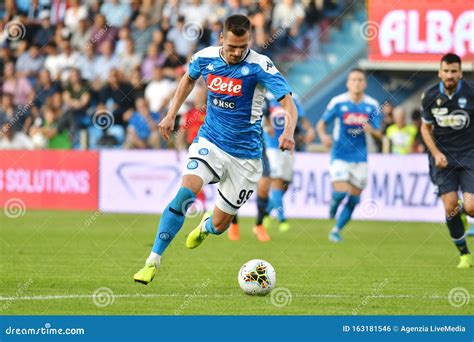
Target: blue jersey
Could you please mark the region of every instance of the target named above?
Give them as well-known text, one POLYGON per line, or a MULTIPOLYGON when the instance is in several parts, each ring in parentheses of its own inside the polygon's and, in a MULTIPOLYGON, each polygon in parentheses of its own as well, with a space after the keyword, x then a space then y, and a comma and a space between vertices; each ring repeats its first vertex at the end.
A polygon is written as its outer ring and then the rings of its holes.
POLYGON ((260 159, 262 155, 262 107, 264 103, 264 96, 267 89, 279 100, 287 94, 291 94, 290 87, 269 58, 250 49, 239 64, 228 64, 221 55, 221 47, 213 46, 204 49, 193 55, 188 72, 191 79, 198 79, 201 75, 206 82, 208 90, 207 111, 205 121, 199 130, 198 137, 203 137, 231 155, 239 158, 250 159, 260 159))
POLYGON ((335 122, 333 134, 333 145, 331 155, 331 160, 338 159, 350 162, 363 162, 367 161, 367 148, 365 132, 363 129, 365 124, 370 123, 374 129, 380 129, 382 117, 379 111, 379 105, 377 101, 371 97, 366 95, 363 97, 361 102, 357 103, 352 102, 347 92, 333 98, 329 103, 326 110, 321 119, 327 123, 333 121, 335 122))
MULTIPOLYGON (((279 149, 279 138, 284 131, 285 123, 285 111, 278 101, 275 100, 272 96, 268 96, 269 98, 268 104, 269 108, 268 113, 270 122, 273 128, 274 133, 272 137, 264 129, 264 140, 266 148, 272 148, 279 149)), ((297 96, 293 94, 293 99, 297 110, 298 116, 298 120, 305 116, 305 114, 297 96)))

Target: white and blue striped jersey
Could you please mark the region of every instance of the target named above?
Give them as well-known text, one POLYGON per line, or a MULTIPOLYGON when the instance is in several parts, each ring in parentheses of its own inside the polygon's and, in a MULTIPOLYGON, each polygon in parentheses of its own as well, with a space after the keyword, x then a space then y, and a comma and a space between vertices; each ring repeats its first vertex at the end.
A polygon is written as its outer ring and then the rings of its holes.
POLYGON ((365 132, 363 129, 365 124, 370 123, 374 129, 380 129, 382 118, 379 111, 379 105, 377 101, 366 94, 359 103, 354 103, 350 98, 348 93, 344 93, 333 98, 329 103, 321 119, 327 123, 334 121, 335 123, 333 133, 333 144, 331 154, 331 160, 338 159, 350 162, 367 162, 367 146, 365 132))
POLYGON ((206 82, 208 90, 207 109, 205 121, 199 130, 198 137, 205 138, 226 152, 235 157, 247 159, 260 159, 262 155, 262 110, 266 90, 270 91, 278 101, 287 94, 291 94, 291 90, 288 84, 268 57, 249 49, 242 61, 237 64, 228 64, 221 55, 222 47, 213 46, 204 49, 193 55, 189 67, 189 76, 193 79, 198 79, 201 75, 206 82))

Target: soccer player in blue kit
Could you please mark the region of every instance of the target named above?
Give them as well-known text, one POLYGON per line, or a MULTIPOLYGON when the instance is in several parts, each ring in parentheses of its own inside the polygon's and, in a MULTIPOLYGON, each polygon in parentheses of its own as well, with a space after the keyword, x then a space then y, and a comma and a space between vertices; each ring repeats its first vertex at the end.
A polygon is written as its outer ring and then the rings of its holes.
POLYGON ((162 254, 183 225, 187 210, 203 187, 211 183, 218 183, 218 197, 213 212, 206 213, 200 223, 187 237, 186 246, 191 249, 200 245, 209 234, 219 235, 226 231, 238 210, 251 196, 262 173, 262 131, 261 122, 265 91, 270 91, 290 115, 279 141, 280 150, 294 150, 294 132, 297 119, 297 111, 291 96, 290 87, 269 58, 256 52, 249 48, 251 24, 248 18, 242 15, 231 15, 225 20, 223 33, 219 36, 222 46, 212 46, 199 51, 192 57, 187 73, 181 78, 168 113, 159 125, 160 132, 167 140, 174 126, 177 112, 193 88, 197 79, 202 76, 208 87, 207 115, 195 141, 190 147, 180 189, 174 198, 165 209, 161 218, 153 247, 144 267, 134 275, 134 281, 147 284, 152 281, 160 264, 162 254))
POLYGON ((356 206, 360 201, 360 196, 367 183, 368 176, 367 153, 366 134, 371 134, 375 139, 382 140, 382 133, 380 129, 381 119, 378 102, 364 93, 367 85, 366 78, 363 70, 356 68, 350 71, 346 84, 348 91, 333 98, 329 103, 325 112, 317 125, 317 131, 323 144, 328 149, 332 147, 331 154, 330 174, 333 187, 332 198, 330 204, 330 218, 336 218, 335 225, 329 234, 329 241, 338 242, 342 240, 340 232, 349 221, 356 206), (335 121, 333 139, 327 132, 327 123, 335 121), (345 198, 347 198, 345 205, 337 218, 338 207, 345 198))

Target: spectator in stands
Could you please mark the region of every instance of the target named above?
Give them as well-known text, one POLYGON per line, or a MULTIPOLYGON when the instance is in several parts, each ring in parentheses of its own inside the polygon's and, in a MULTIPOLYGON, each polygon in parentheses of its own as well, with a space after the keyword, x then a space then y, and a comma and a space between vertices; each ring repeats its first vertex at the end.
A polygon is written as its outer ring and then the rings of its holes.
POLYGON ((53 39, 55 30, 50 21, 50 10, 44 10, 39 14, 40 24, 40 28, 36 32, 34 36, 33 43, 41 47, 45 45, 53 39))
POLYGON ((139 13, 143 14, 147 14, 151 19, 151 24, 153 25, 157 25, 161 20, 163 7, 166 2, 166 1, 147 0, 143 0, 139 10, 139 13))
POLYGON ((135 50, 139 55, 144 56, 146 53, 148 46, 152 40, 152 37, 154 28, 150 26, 149 21, 147 15, 143 14, 139 14, 135 20, 132 29, 132 37, 135 43, 135 50))
POLYGON ((129 1, 113 0, 108 0, 101 5, 100 11, 105 17, 110 26, 117 28, 121 27, 127 24, 132 14, 132 10, 129 1))
POLYGON ((21 54, 17 60, 16 65, 17 74, 23 77, 26 77, 33 81, 38 74, 42 68, 44 63, 44 59, 39 53, 39 47, 33 44, 27 51, 21 54))
POLYGON ((59 83, 52 80, 49 71, 46 69, 42 69, 39 74, 38 80, 35 86, 35 92, 36 94, 34 103, 37 108, 40 108, 44 105, 53 105, 54 103, 58 103, 58 99, 55 100, 54 97, 61 97, 61 87, 59 83))
POLYGON ((185 21, 188 23, 196 23, 203 26, 207 20, 210 13, 210 9, 208 5, 201 0, 191 0, 189 4, 184 6, 183 14, 185 15, 185 21))
POLYGON ((179 16, 176 23, 176 26, 171 29, 166 36, 167 40, 173 43, 175 48, 178 55, 186 57, 190 57, 195 50, 199 35, 200 35, 200 27, 189 27, 186 31, 185 26, 185 16, 179 16))
MULTIPOLYGON (((82 53, 79 63, 77 64, 77 68, 80 70, 82 78, 86 80, 92 84, 96 80, 96 76, 94 70, 94 66, 96 62, 97 56, 96 56, 94 48, 92 44, 87 44, 84 49, 84 53, 82 53)), ((99 83, 100 85, 100 80, 99 83)))
POLYGON ((417 128, 417 133, 415 137, 413 149, 414 154, 415 153, 424 153, 428 150, 423 139, 421 135, 422 114, 420 110, 414 110, 412 113, 411 117, 413 125, 417 128))
POLYGON ((133 99, 130 97, 133 92, 131 85, 128 81, 121 81, 118 69, 111 69, 107 82, 102 88, 99 95, 99 108, 103 108, 113 114, 115 124, 118 125, 126 126, 123 115, 133 107, 133 99))
POLYGON ((119 56, 125 51, 125 44, 126 46, 128 40, 133 40, 131 36, 131 31, 129 27, 128 26, 124 26, 118 30, 118 39, 115 44, 115 53, 118 57, 119 56))
MULTIPOLYGON (((13 104, 13 97, 12 95, 8 93, 4 93, 2 96, 0 110, 0 125, 3 125, 5 123, 9 123, 16 115, 16 120, 21 120, 20 116, 18 114, 13 104)), ((21 122, 19 126, 22 126, 21 122)))
POLYGON ((166 3, 163 9, 163 21, 170 25, 170 26, 174 26, 177 22, 178 16, 182 15, 183 11, 183 7, 181 1, 179 0, 168 0, 170 1, 166 1, 166 3))
POLYGON ((381 110, 382 108, 383 119, 382 121, 381 128, 384 135, 388 127, 394 123, 393 116, 393 111, 394 107, 392 103, 390 101, 386 100, 385 100, 383 104, 381 110))
POLYGON ((405 110, 401 107, 396 107, 393 111, 394 124, 390 125, 387 129, 386 134, 384 141, 384 153, 391 153, 395 154, 402 155, 408 154, 413 152, 414 143, 417 132, 417 129, 414 125, 406 123, 406 114, 405 110))
POLYGON ((88 21, 86 17, 85 19, 81 19, 78 24, 78 27, 72 32, 71 41, 71 45, 75 50, 83 52, 85 51, 86 46, 91 44, 91 30, 88 25, 88 21))
POLYGON ((129 79, 133 89, 131 96, 135 100, 140 97, 145 97, 145 84, 141 76, 141 71, 139 67, 135 67, 131 72, 128 78, 127 76, 127 79, 129 79))
POLYGON ((36 148, 61 149, 72 149, 72 144, 69 133, 69 129, 71 128, 71 124, 65 116, 61 116, 58 110, 50 106, 45 106, 41 108, 42 114, 41 119, 36 121, 33 127, 31 127, 30 132, 31 138, 36 148))
POLYGON ((135 53, 134 48, 134 43, 132 39, 126 39, 125 44, 124 51, 118 55, 119 61, 119 68, 126 78, 128 78, 135 67, 139 67, 141 63, 141 59, 139 55, 135 53))
POLYGON ((118 31, 116 27, 111 27, 110 25, 102 14, 97 14, 94 19, 94 22, 91 29, 91 41, 94 47, 96 53, 100 53, 103 44, 107 42, 112 43, 114 42, 118 31))
POLYGON ((94 72, 94 77, 99 79, 101 82, 105 82, 108 78, 111 70, 119 68, 119 59, 114 53, 113 45, 111 41, 107 41, 102 44, 101 49, 101 54, 96 58, 93 66, 94 72))
POLYGON ((70 7, 66 10, 64 19, 64 23, 67 28, 72 32, 76 31, 79 27, 80 21, 87 18, 88 15, 86 6, 82 5, 81 4, 80 0, 70 0, 70 7))
POLYGON ((77 134, 79 130, 88 126, 88 120, 87 113, 91 99, 90 85, 81 78, 80 70, 74 68, 70 70, 69 77, 63 92, 63 98, 65 114, 69 120, 73 123, 72 132, 76 144, 78 138, 77 134))
POLYGON ((304 8, 298 3, 296 3, 292 0, 284 0, 276 5, 273 13, 272 24, 272 28, 273 34, 277 34, 278 30, 284 30, 284 34, 280 34, 278 38, 278 44, 284 47, 289 46, 290 44, 297 44, 300 49, 303 47, 297 43, 302 40, 299 38, 301 26, 303 23, 305 15, 304 8))
POLYGON ((185 71, 180 69, 185 65, 186 59, 185 57, 179 55, 176 51, 173 42, 167 41, 164 46, 164 52, 163 52, 166 57, 163 66, 163 71, 165 76, 175 80, 179 75, 185 71))
POLYGON ((137 149, 154 148, 160 148, 160 141, 158 128, 158 124, 160 120, 160 114, 149 110, 149 106, 144 98, 141 97, 136 100, 135 104, 136 110, 132 113, 128 119, 127 133, 124 147, 130 149, 139 148, 137 149))
POLYGON ((80 62, 81 57, 80 53, 74 50, 73 49, 68 39, 63 39, 60 46, 62 51, 55 60, 55 67, 60 76, 62 83, 66 83, 69 77, 70 70, 77 67, 80 62))
POLYGON ((15 121, 11 122, 3 123, 0 132, 0 150, 11 149, 17 150, 22 149, 26 149, 30 150, 34 148, 34 145, 30 137, 24 133, 22 129, 17 129, 15 126, 15 121))
POLYGON ((165 54, 160 53, 158 46, 155 44, 151 44, 148 48, 147 54, 143 61, 141 65, 142 77, 146 82, 151 81, 154 68, 163 66, 166 58, 165 54))
POLYGON ((159 67, 155 67, 153 71, 153 75, 152 79, 145 89, 145 97, 149 104, 151 112, 156 112, 163 113, 167 107, 170 100, 176 88, 176 82, 172 81, 168 78, 164 78, 163 69, 159 67))
POLYGON ((32 86, 26 77, 21 76, 16 74, 15 66, 11 61, 5 65, 4 74, 4 80, 2 88, 2 92, 10 94, 13 96, 13 103, 15 106, 19 106, 23 107, 26 106, 33 101, 35 94, 32 86))

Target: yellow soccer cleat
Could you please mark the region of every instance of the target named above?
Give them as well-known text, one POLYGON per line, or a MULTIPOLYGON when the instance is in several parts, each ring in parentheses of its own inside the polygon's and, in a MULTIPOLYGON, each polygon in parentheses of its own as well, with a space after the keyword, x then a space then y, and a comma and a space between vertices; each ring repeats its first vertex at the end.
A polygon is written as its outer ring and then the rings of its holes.
POLYGON ((201 232, 201 228, 207 219, 211 216, 212 212, 208 211, 209 212, 205 213, 201 221, 197 227, 191 231, 186 240, 186 247, 190 249, 193 249, 197 247, 206 239, 209 234, 207 231, 201 232))
POLYGON ((286 221, 279 223, 279 231, 282 232, 287 232, 290 228, 290 226, 288 222, 286 221))
POLYGON ((460 256, 460 261, 457 267, 458 268, 462 269, 466 269, 471 267, 474 266, 474 265, 471 254, 465 254, 460 256))
POLYGON ((146 285, 151 282, 154 278, 156 274, 157 269, 154 263, 149 263, 151 264, 146 264, 143 268, 136 273, 133 278, 135 282, 137 282, 146 285))

